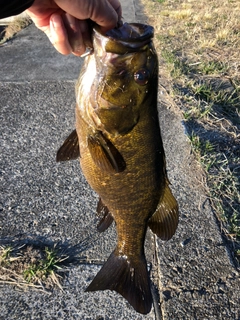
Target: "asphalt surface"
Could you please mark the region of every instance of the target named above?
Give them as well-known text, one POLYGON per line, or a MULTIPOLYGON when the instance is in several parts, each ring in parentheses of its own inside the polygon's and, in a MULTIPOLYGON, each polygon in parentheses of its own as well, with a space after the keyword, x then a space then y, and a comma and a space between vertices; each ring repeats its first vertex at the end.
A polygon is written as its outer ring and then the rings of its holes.
MULTIPOLYGON (((154 305, 150 313, 145 316, 138 314, 120 295, 109 291, 90 293, 83 292, 114 248, 116 241, 116 234, 114 226, 100 236, 95 229, 96 222, 95 211, 98 197, 89 187, 82 174, 77 160, 66 163, 55 163, 56 151, 74 127, 75 92, 74 86, 82 64, 82 59, 74 56, 65 57, 56 52, 44 34, 31 25, 20 33, 12 40, 0 48, 0 118, 1 122, 0 167, 1 171, 0 220, 0 245, 8 243, 31 243, 54 244, 58 243, 76 256, 77 263, 69 265, 68 276, 63 279, 63 291, 56 288, 49 294, 32 289, 23 291, 12 285, 0 284, 0 320, 25 319, 147 319, 165 320, 186 319, 240 319, 240 289, 239 271, 234 266, 220 233, 204 190, 204 179, 200 168, 192 156, 182 120, 163 88, 159 89, 159 110, 160 124, 166 153, 168 174, 173 192, 179 202, 180 212, 180 220, 178 230, 172 239, 166 243, 158 239, 149 232, 145 247, 151 275, 154 305)), ((123 16, 127 22, 147 22, 138 1, 123 0, 123 16)))

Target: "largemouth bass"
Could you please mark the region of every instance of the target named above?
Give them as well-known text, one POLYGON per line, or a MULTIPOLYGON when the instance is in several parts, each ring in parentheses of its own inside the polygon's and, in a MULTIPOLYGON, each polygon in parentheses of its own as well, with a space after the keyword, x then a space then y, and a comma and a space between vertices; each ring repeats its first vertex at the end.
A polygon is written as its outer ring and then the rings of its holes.
POLYGON ((119 293, 140 313, 146 314, 151 310, 152 302, 150 283, 144 251, 144 241, 148 226, 158 236, 164 240, 170 239, 175 232, 178 222, 178 205, 170 190, 166 170, 165 158, 158 119, 157 102, 158 80, 158 59, 152 42, 153 34, 153 28, 147 25, 131 23, 112 30, 103 35, 96 26, 93 31, 93 53, 86 57, 81 73, 76 86, 76 128, 58 151, 57 161, 72 159, 80 155, 80 165, 89 185, 101 196, 96 210, 103 215, 98 227, 99 231, 105 231, 114 219, 116 223, 118 239, 116 248, 86 290, 91 291, 111 289, 119 293))

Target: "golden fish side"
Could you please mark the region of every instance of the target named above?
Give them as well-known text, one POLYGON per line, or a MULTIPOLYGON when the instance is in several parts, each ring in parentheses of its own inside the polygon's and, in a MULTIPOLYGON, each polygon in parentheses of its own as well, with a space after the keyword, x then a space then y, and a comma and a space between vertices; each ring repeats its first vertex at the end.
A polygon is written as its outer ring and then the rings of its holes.
MULTIPOLYGON (((105 266, 92 283, 87 290, 91 291, 109 289, 114 290, 122 294, 134 307, 138 312, 145 313, 149 312, 151 305, 151 295, 149 282, 143 248, 148 219, 154 212, 157 206, 160 196, 160 179, 156 179, 151 165, 154 161, 154 154, 151 159, 146 153, 146 143, 148 139, 142 143, 142 137, 136 133, 140 129, 136 126, 133 130, 135 134, 127 134, 121 139, 117 138, 112 140, 115 146, 126 160, 126 168, 123 172, 111 174, 105 172, 98 167, 93 160, 91 154, 85 144, 86 151, 81 152, 81 166, 87 180, 93 189, 100 195, 102 202, 106 205, 113 216, 116 222, 118 238, 117 248, 111 256, 105 266), (141 143, 137 151, 135 143, 141 143), (142 155, 140 161, 137 160, 138 155, 142 155), (146 165, 148 160, 150 165, 146 165), (140 284, 142 289, 138 289, 140 284)), ((82 133, 81 138, 86 139, 84 122, 77 118, 77 128, 78 132, 82 133)), ((85 150, 81 141, 80 148, 85 150)), ((157 171, 156 176, 160 176, 157 171)))
POLYGON ((117 247, 89 286, 86 291, 92 291, 109 289, 116 291, 126 298, 136 311, 145 314, 151 310, 152 300, 149 277, 144 252, 144 241, 148 225, 159 236, 164 240, 170 239, 176 230, 178 219, 178 206, 168 186, 165 164, 165 159, 158 119, 157 106, 158 72, 158 65, 157 56, 151 40, 153 36, 153 29, 149 26, 138 24, 126 24, 121 28, 110 31, 105 37, 95 29, 93 39, 94 53, 85 59, 84 65, 76 87, 77 106, 76 111, 76 127, 78 140, 75 133, 67 139, 58 154, 58 160, 67 158, 66 154, 73 154, 69 149, 69 145, 73 144, 73 149, 80 148, 80 164, 87 181, 99 195, 100 199, 97 210, 103 212, 103 217, 99 224, 98 229, 103 232, 115 219, 118 237, 117 247))

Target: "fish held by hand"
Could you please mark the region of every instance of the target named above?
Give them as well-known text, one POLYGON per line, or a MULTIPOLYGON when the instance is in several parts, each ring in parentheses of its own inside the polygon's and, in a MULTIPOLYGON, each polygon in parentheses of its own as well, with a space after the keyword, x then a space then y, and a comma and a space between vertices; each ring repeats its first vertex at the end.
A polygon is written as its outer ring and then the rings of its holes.
POLYGON ((152 301, 150 283, 144 251, 144 242, 148 226, 159 237, 163 240, 169 240, 175 232, 178 224, 178 205, 170 190, 166 170, 166 165, 158 118, 157 103, 158 79, 158 59, 152 42, 153 30, 151 26, 135 23, 129 24, 125 23, 120 27, 109 31, 105 34, 101 33, 99 28, 95 27, 93 31, 93 53, 86 57, 76 88, 76 129, 65 142, 58 153, 57 160, 64 161, 73 158, 80 154, 80 164, 83 172, 90 186, 99 194, 100 198, 97 211, 103 214, 98 226, 98 231, 105 231, 114 220, 116 224, 118 239, 116 248, 86 290, 91 291, 110 289, 120 293, 134 308, 138 313, 146 314, 151 311, 152 301))

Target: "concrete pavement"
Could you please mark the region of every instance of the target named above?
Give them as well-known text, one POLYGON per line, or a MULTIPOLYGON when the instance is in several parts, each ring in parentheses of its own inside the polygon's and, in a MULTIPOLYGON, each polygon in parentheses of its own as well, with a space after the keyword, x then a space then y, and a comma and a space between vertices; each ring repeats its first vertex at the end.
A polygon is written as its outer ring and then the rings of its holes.
MULTIPOLYGON (((200 169, 192 156, 189 144, 185 135, 181 117, 177 114, 163 88, 159 89, 159 114, 167 161, 168 175, 180 208, 180 223, 174 238, 165 244, 149 232, 145 248, 150 268, 155 304, 148 316, 139 315, 119 294, 108 291, 92 293, 84 293, 85 289, 115 246, 116 236, 114 226, 102 235, 96 235, 95 226, 95 210, 98 197, 88 186, 81 172, 78 161, 56 164, 55 159, 57 149, 74 127, 74 109, 75 105, 74 84, 82 64, 82 59, 74 56, 65 57, 56 52, 44 34, 39 31, 32 25, 18 34, 13 40, 0 47, 0 91, 1 147, 0 158, 1 178, 0 215, 0 245, 9 241, 34 243, 40 241, 47 244, 61 242, 63 247, 77 249, 77 263, 71 265, 68 274, 63 283, 64 291, 56 290, 49 294, 34 290, 22 291, 8 285, 0 285, 0 319, 95 319, 162 319, 167 320, 184 319, 240 319, 240 289, 239 271, 233 266, 225 244, 221 237, 212 211, 202 185, 203 177, 200 169)), ((139 1, 123 0, 123 15, 126 22, 147 21, 142 13, 139 1)))

